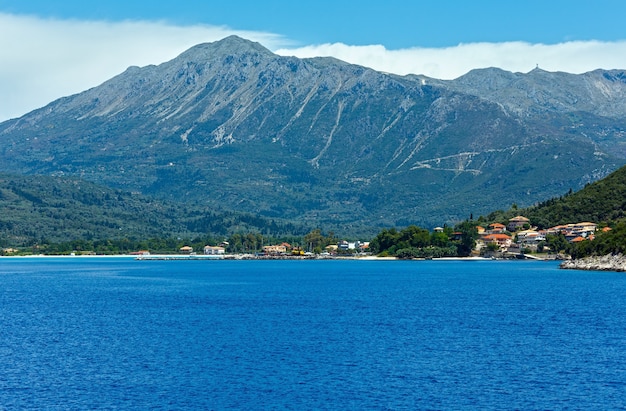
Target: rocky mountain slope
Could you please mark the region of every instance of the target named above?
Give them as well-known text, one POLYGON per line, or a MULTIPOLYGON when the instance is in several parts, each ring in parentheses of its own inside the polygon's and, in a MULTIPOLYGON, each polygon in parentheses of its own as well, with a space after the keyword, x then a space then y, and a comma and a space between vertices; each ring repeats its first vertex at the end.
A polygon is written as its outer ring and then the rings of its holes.
POLYGON ((524 206, 583 186, 604 176, 626 162, 625 73, 618 71, 598 71, 579 76, 535 70, 528 74, 510 73, 495 69, 477 70, 451 82, 416 76, 394 76, 329 58, 302 59, 276 56, 260 45, 237 37, 229 37, 218 42, 199 45, 159 66, 133 67, 100 86, 54 102, 23 117, 0 124, 0 170, 28 174, 70 175, 139 193, 222 209, 240 210, 272 217, 284 217, 348 232, 361 232, 384 226, 414 224, 430 227, 517 203, 524 206))

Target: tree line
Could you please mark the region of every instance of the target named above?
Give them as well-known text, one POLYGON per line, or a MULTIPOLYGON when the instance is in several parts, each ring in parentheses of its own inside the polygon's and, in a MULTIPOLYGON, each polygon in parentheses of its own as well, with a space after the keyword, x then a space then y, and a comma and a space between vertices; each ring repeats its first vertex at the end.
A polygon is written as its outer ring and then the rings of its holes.
POLYGON ((372 253, 381 256, 392 256, 405 259, 414 258, 423 258, 469 256, 475 245, 478 234, 475 223, 468 221, 456 224, 454 228, 445 226, 440 230, 431 231, 414 225, 399 230, 395 228, 383 229, 370 243, 370 249, 372 253))

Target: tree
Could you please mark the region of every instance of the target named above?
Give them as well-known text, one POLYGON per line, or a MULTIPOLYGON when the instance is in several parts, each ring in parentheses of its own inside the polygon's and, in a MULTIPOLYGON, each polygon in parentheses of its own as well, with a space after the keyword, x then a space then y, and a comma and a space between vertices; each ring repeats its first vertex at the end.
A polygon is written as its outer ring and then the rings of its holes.
POLYGON ((395 250, 390 250, 397 245, 400 236, 398 232, 394 227, 390 229, 383 229, 370 243, 370 248, 374 254, 378 254, 386 252, 392 255, 395 250))
POLYGON ((304 236, 304 242, 306 246, 308 251, 311 251, 318 247, 321 248, 324 238, 322 234, 320 229, 315 229, 310 232, 304 236))
POLYGON ((457 251, 459 256, 469 256, 475 247, 476 243, 476 239, 478 239, 478 232, 476 229, 476 223, 468 221, 466 221, 459 224, 455 227, 456 231, 460 233, 460 239, 457 246, 457 251))
POLYGON ((558 235, 550 235, 546 236, 546 243, 550 250, 556 253, 562 252, 566 252, 569 248, 569 244, 567 240, 563 234, 559 233, 558 235))
POLYGON ((431 235, 430 241, 431 245, 435 246, 436 247, 446 247, 450 246, 450 240, 448 235, 444 232, 433 232, 431 235))

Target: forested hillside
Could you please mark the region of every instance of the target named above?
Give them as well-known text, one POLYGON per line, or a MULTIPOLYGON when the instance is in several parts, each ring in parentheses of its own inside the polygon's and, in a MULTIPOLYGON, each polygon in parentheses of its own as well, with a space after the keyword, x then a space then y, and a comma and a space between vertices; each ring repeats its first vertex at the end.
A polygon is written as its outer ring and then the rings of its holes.
POLYGON ((109 240, 118 239, 141 240, 150 238, 187 237, 214 235, 225 236, 234 233, 258 232, 271 235, 304 235, 308 230, 304 227, 277 219, 267 219, 243 213, 221 212, 202 207, 154 200, 143 196, 108 188, 73 178, 5 175, 0 176, 0 247, 66 242, 81 240, 109 240))
POLYGON ((547 228, 555 225, 587 221, 608 224, 626 217, 626 167, 622 167, 603 179, 593 183, 589 184, 579 191, 567 193, 560 197, 553 198, 528 208, 520 209, 514 207, 506 211, 495 211, 484 218, 489 222, 494 221, 504 222, 517 215, 522 215, 530 219, 532 223, 540 228, 547 228))

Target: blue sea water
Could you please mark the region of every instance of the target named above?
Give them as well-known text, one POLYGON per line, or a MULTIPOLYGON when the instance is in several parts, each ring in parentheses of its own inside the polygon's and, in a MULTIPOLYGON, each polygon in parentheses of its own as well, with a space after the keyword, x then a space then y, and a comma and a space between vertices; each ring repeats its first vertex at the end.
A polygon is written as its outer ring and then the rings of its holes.
POLYGON ((296 409, 624 409, 626 400, 626 274, 559 270, 554 262, 461 261, 136 261, 122 258, 0 259, 0 410, 27 409, 296 409))

